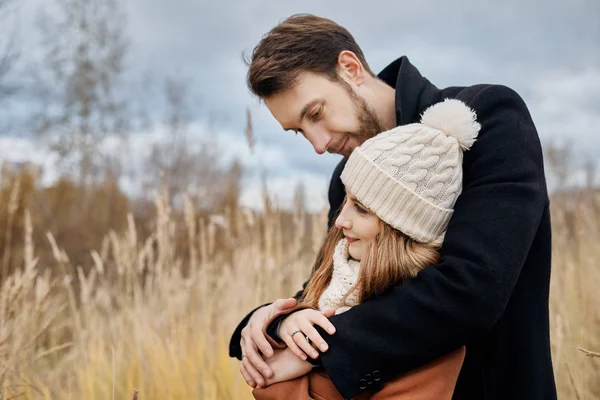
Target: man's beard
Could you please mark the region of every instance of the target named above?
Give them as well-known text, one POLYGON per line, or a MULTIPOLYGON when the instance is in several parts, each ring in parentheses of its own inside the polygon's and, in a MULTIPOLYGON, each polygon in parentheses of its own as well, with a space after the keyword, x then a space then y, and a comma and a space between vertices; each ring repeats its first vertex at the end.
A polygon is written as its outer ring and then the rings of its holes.
MULTIPOLYGON (((384 131, 379 120, 374 110, 368 105, 364 99, 357 94, 347 82, 340 78, 338 81, 349 95, 354 105, 359 123, 358 131, 354 132, 347 132, 343 140, 353 137, 357 139, 358 143, 361 144, 365 141, 384 131)), ((353 149, 348 149, 343 156, 348 157, 353 149)))
POLYGON ((375 112, 366 102, 365 100, 353 92, 354 96, 353 101, 357 110, 357 116, 359 120, 359 130, 354 134, 358 139, 361 144, 366 140, 375 136, 383 131, 383 129, 375 112))

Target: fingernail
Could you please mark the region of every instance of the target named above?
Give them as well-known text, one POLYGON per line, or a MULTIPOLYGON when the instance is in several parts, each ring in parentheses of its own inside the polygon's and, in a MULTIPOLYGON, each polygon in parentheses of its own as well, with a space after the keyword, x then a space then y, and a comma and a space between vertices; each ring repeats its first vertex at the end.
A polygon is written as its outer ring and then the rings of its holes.
POLYGON ((265 375, 265 377, 270 377, 270 371, 268 369, 264 369, 263 371, 263 375, 265 375))
POLYGON ((314 352, 313 354, 312 352, 312 357, 316 359, 318 357, 318 353, 314 352))
POLYGON ((328 347, 327 346, 324 342, 320 347, 321 351, 326 351, 328 347))
POLYGON ((302 358, 305 362, 307 359, 308 358, 304 355, 303 354, 302 358))
POLYGON ((328 333, 332 334, 335 333, 335 329, 334 328, 330 328, 328 331, 328 333))

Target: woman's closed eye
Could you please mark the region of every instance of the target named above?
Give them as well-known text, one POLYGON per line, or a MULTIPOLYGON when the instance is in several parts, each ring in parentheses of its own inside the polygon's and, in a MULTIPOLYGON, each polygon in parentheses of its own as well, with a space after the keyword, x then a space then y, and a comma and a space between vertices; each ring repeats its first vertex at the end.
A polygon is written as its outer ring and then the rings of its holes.
POLYGON ((362 214, 367 214, 370 212, 364 208, 364 207, 357 203, 354 203, 354 206, 357 211, 358 212, 362 214))

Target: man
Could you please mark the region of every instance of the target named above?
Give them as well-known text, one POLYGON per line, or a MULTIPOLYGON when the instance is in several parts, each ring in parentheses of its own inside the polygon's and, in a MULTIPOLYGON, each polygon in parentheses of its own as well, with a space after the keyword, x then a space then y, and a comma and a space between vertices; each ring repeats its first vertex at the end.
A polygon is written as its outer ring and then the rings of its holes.
MULTIPOLYGON (((248 71, 248 83, 252 91, 262 99, 283 128, 303 135, 320 155, 325 152, 342 154, 344 158, 334 171, 329 191, 329 226, 344 199, 344 189, 339 177, 349 154, 366 139, 384 130, 419 121, 420 115, 426 108, 447 98, 455 98, 464 102, 476 112, 481 129, 478 139, 463 160, 463 192, 458 200, 444 240, 441 261, 424 269, 416 278, 346 312, 329 318, 336 331, 331 335, 325 332, 326 322, 317 322, 315 327, 319 335, 310 337, 317 347, 326 342, 329 349, 320 353, 318 360, 343 396, 349 398, 429 362, 466 343, 466 356, 453 399, 556 399, 556 393, 550 351, 548 306, 551 256, 551 233, 549 205, 539 138, 526 106, 517 93, 505 86, 483 85, 438 89, 420 74, 406 57, 398 58, 375 77, 362 52, 349 32, 332 21, 309 15, 297 15, 289 18, 271 30, 254 49, 248 71)), ((232 336, 229 355, 242 359, 241 372, 251 386, 263 385, 272 372, 260 356, 270 357, 273 353, 264 333, 275 315, 284 313, 296 303, 292 298, 260 307, 245 317, 232 336)), ((282 340, 289 338, 290 332, 278 332, 282 340)))

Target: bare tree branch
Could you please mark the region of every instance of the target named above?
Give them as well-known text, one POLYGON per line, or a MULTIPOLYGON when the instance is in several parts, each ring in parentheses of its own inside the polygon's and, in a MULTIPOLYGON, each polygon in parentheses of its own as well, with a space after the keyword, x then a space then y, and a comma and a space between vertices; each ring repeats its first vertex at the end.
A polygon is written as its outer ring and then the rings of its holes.
POLYGON ((553 142, 547 144, 544 151, 545 159, 556 181, 558 191, 559 190, 564 190, 569 182, 573 169, 573 164, 572 143, 568 142, 562 145, 559 145, 553 142))
POLYGON ((226 178, 235 176, 235 171, 227 171, 219 164, 220 158, 217 142, 211 134, 210 141, 198 137, 192 141, 189 135, 200 132, 190 132, 190 122, 198 116, 192 109, 191 95, 189 90, 190 80, 183 77, 167 77, 164 82, 162 97, 165 103, 160 107, 166 111, 162 121, 156 121, 158 130, 166 130, 160 140, 152 144, 150 153, 144 163, 145 183, 147 188, 165 187, 172 202, 178 202, 178 196, 187 193, 197 206, 214 206, 218 199, 222 199, 225 192, 229 192, 231 188, 226 178))
POLYGON ((596 179, 598 167, 597 159, 591 158, 591 157, 584 161, 583 165, 583 169, 585 174, 586 186, 587 189, 593 189, 596 185, 596 179))
MULTIPOLYGON (((15 31, 9 32, 0 30, 0 37, 6 38, 0 44, 0 102, 10 96, 15 94, 17 90, 17 86, 6 82, 6 79, 9 73, 13 68, 18 58, 18 53, 16 49, 16 40, 15 31)), ((0 27, 5 28, 11 26, 7 21, 11 13, 10 5, 14 3, 14 0, 0 0, 0 27)))
POLYGON ((121 88, 122 78, 128 45, 123 29, 123 18, 116 0, 54 0, 58 12, 40 17, 40 28, 43 33, 45 58, 42 66, 43 82, 51 82, 46 85, 47 101, 41 108, 37 128, 38 134, 47 134, 53 148, 61 157, 61 173, 75 177, 82 185, 103 175, 107 158, 100 150, 108 135, 125 135, 127 131, 127 109, 121 88))

